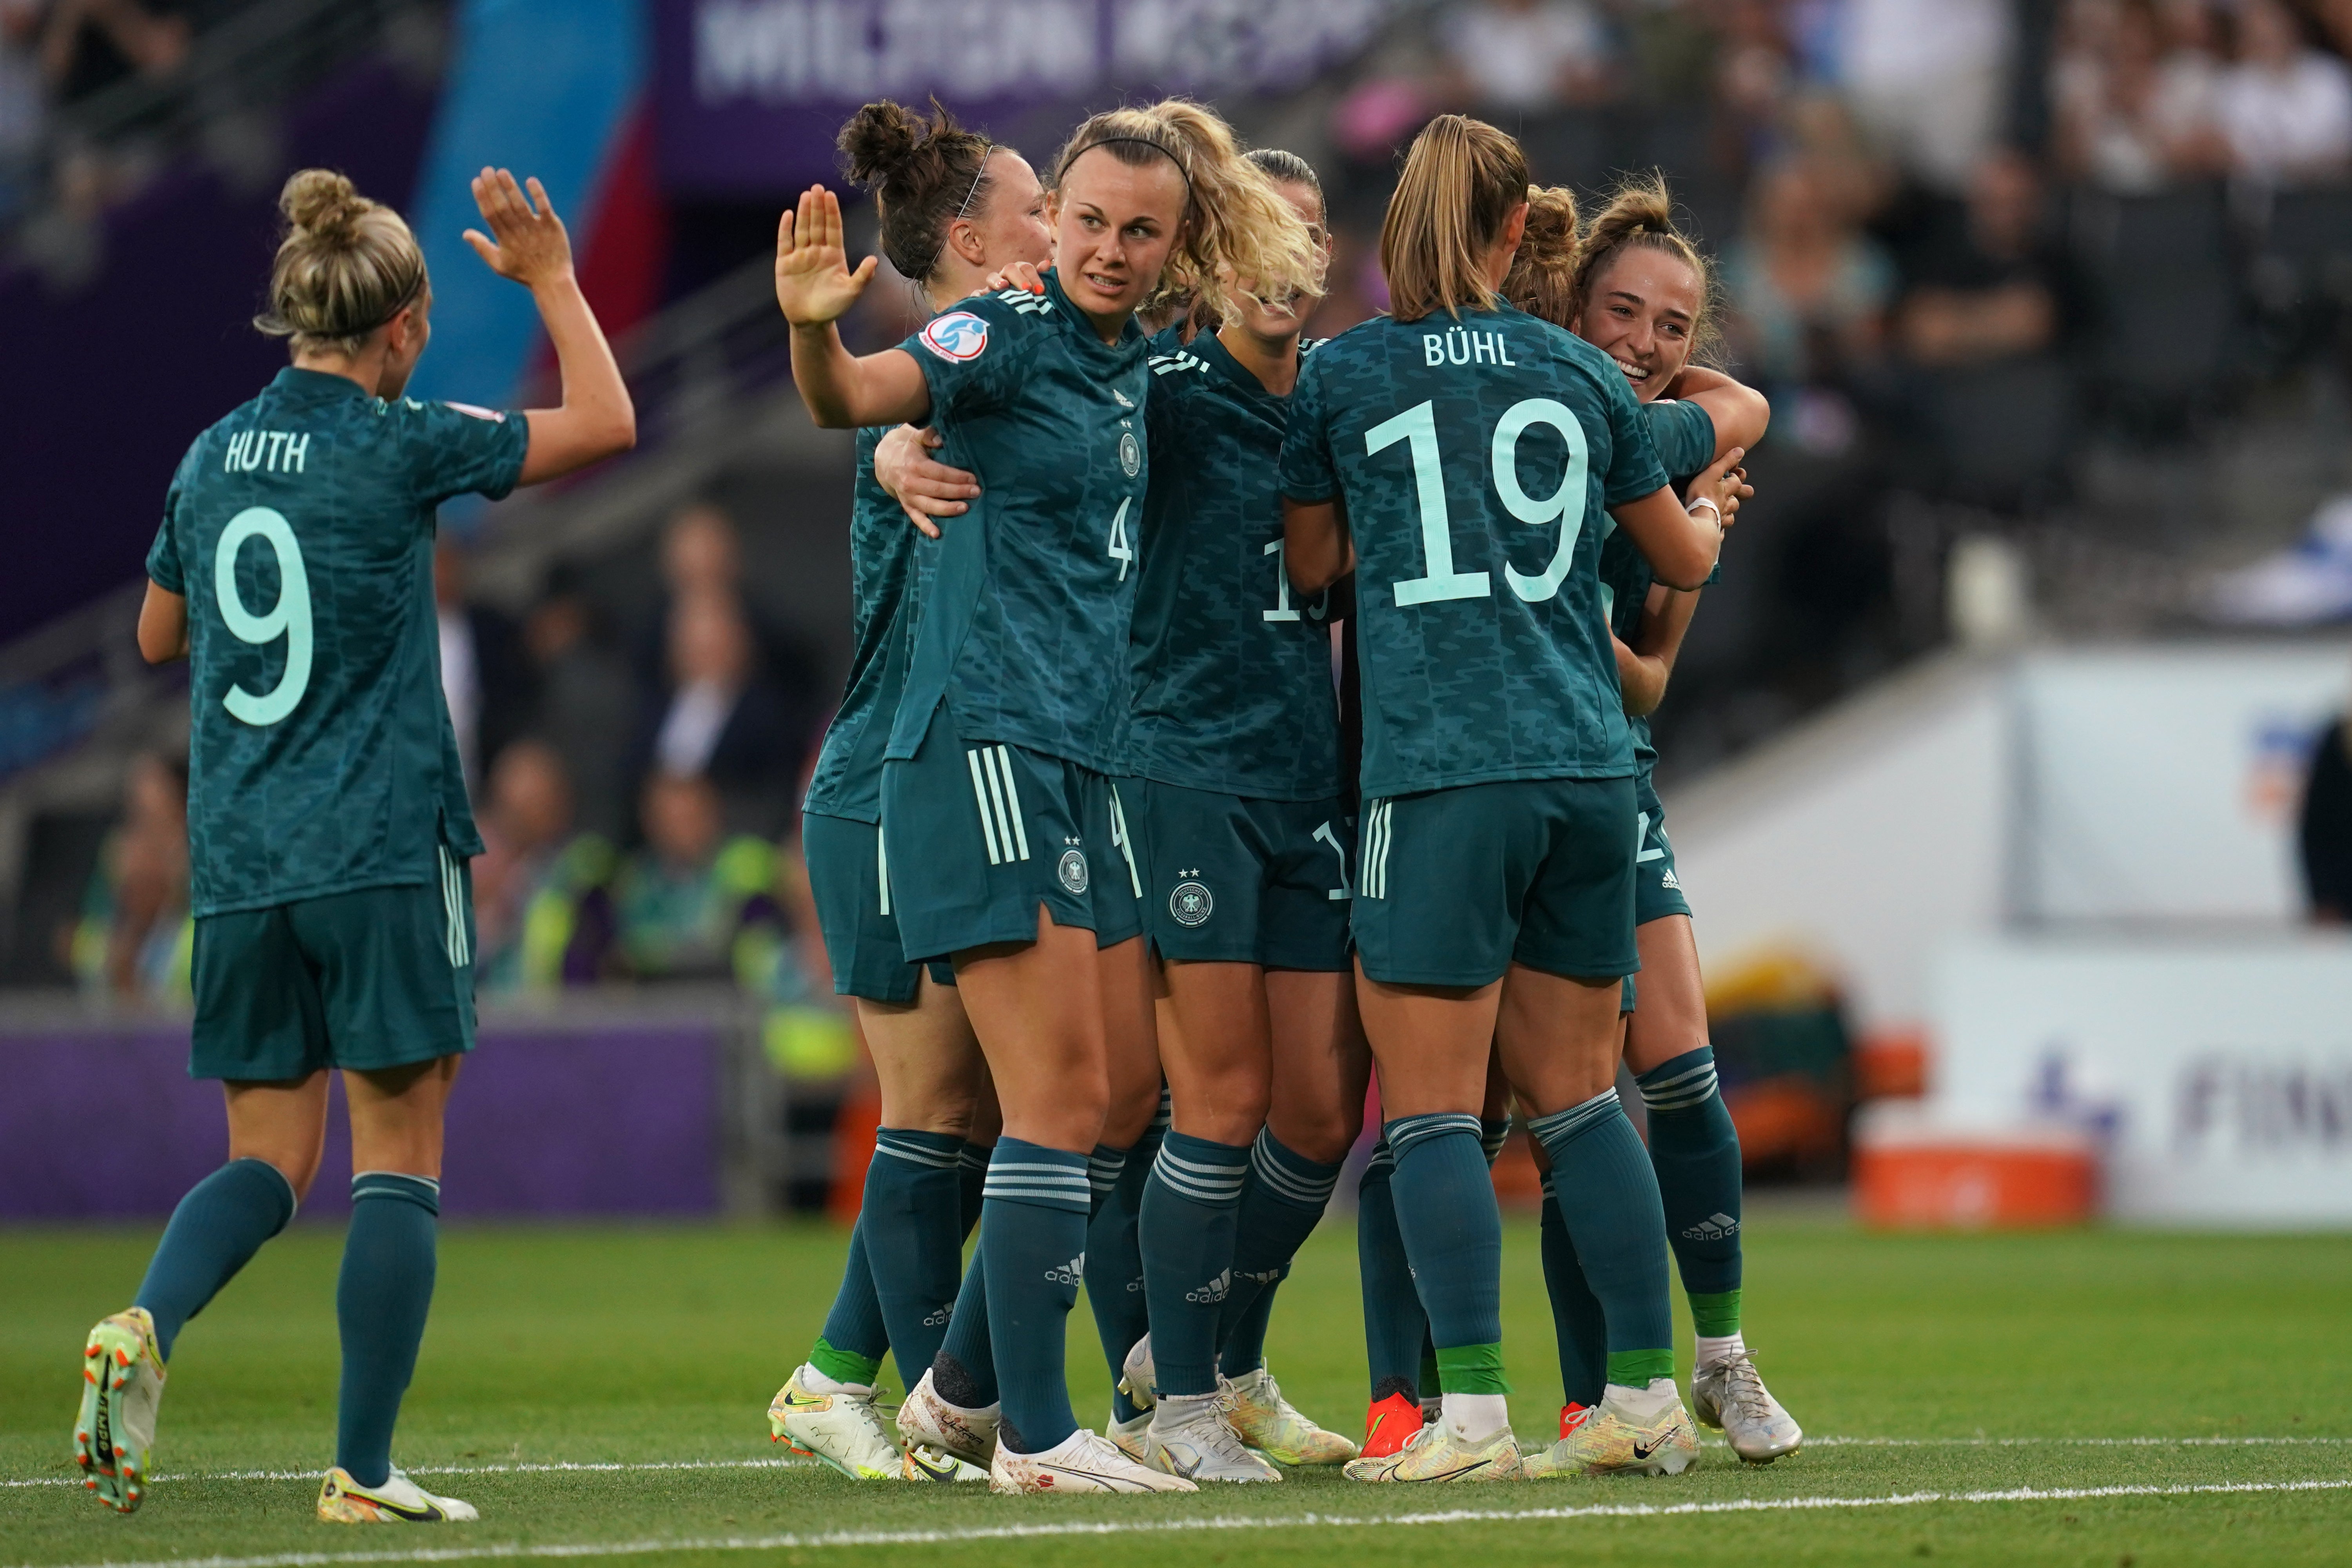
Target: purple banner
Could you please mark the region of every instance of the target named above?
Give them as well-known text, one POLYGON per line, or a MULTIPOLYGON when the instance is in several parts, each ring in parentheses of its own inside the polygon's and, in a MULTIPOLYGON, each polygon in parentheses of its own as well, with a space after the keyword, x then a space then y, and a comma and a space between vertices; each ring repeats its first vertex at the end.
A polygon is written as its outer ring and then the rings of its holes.
POLYGON ((662 178, 672 192, 690 195, 773 197, 835 174, 835 139, 843 121, 862 103, 883 97, 919 106, 935 93, 961 118, 1042 163, 1083 112, 1173 91, 1216 99, 1288 90, 1365 47, 1397 0, 657 0, 656 86, 662 178))
MULTIPOLYGON (((454 1087, 447 1114, 443 1192, 445 1215, 715 1214, 719 1206, 721 1026, 685 1020, 607 1026, 486 1024, 454 1087)), ((0 1221, 165 1217, 187 1188, 226 1159, 226 1123, 219 1084, 188 1079, 186 1024, 126 1022, 0 1031, 0 1221)), ((325 1158, 302 1215, 336 1215, 349 1211, 350 1141, 339 1080, 332 1090, 325 1158)))

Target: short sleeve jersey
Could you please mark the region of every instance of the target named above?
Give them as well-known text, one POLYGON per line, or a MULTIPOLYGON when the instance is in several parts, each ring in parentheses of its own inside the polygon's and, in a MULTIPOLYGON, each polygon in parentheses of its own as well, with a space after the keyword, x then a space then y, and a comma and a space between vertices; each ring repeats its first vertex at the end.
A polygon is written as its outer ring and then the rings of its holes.
MULTIPOLYGON (((1679 487, 1713 464, 1716 433, 1711 416, 1697 404, 1662 398, 1641 405, 1671 482, 1679 487)), ((1613 635, 1630 644, 1638 631, 1654 574, 1647 560, 1631 540, 1610 521, 1601 560, 1602 592, 1613 635)), ((1655 755, 1648 716, 1628 716, 1637 765, 1644 772, 1654 764, 1655 755)))
POLYGON ((940 459, 974 473, 982 492, 950 528, 924 587, 907 682, 886 755, 911 757, 934 710, 943 702, 960 739, 1008 742, 1108 773, 1123 769, 1129 700, 1129 649, 1147 466, 1145 334, 1130 319, 1116 344, 1106 344, 1049 273, 1043 296, 1015 289, 967 300, 933 320, 901 345, 921 369, 930 391, 932 426, 946 438, 940 459))
POLYGON ((857 463, 851 522, 853 658, 843 700, 826 731, 803 806, 806 811, 870 823, 879 821, 879 771, 906 678, 911 630, 915 558, 927 542, 908 522, 898 502, 876 481, 875 452, 887 427, 866 427, 857 433, 857 463))
POLYGON ((192 727, 189 815, 193 913, 203 917, 373 887, 425 883, 438 875, 437 849, 480 854, 440 679, 431 563, 438 502, 465 492, 502 498, 518 481, 530 435, 524 417, 456 405, 374 398, 344 377, 287 368, 261 394, 201 435, 179 465, 146 569, 154 584, 187 599, 192 727))
POLYGON ((1172 329, 1153 341, 1147 418, 1152 450, 1160 454, 1145 502, 1140 584, 1134 620, 1135 702, 1130 722, 1134 771, 1160 783, 1259 798, 1313 801, 1339 794, 1338 721, 1326 595, 1297 596, 1284 570, 1277 468, 1290 400, 1271 393, 1210 333, 1182 345, 1172 329))
POLYGON ((1357 598, 1364 735, 1362 792, 1382 796, 1506 779, 1623 777, 1634 770, 1596 570, 1606 508, 1653 492, 1666 482, 1650 431, 1619 371, 1593 346, 1525 312, 1501 307, 1408 322, 1376 317, 1325 344, 1303 368, 1282 458, 1281 493, 1304 502, 1342 498, 1357 555, 1357 598))

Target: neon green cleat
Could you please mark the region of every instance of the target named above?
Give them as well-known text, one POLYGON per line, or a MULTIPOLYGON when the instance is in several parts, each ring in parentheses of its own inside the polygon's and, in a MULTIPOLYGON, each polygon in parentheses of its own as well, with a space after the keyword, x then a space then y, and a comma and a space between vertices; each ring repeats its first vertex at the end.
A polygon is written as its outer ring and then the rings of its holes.
POLYGON ((798 1452, 808 1454, 851 1479, 879 1480, 908 1479, 903 1456, 889 1439, 876 1406, 876 1386, 838 1384, 839 1393, 817 1393, 807 1387, 814 1369, 803 1364, 776 1394, 768 1411, 773 1437, 798 1452))
POLYGON ((153 1321, 146 1309, 134 1307, 103 1320, 90 1331, 84 1352, 84 1388, 75 1432, 76 1459, 85 1475, 85 1487, 109 1506, 127 1514, 139 1508, 151 1470, 157 1408, 167 1375, 156 1346, 153 1321))
POLYGON ((1340 1434, 1325 1429, 1291 1405, 1269 1372, 1264 1366, 1238 1379, 1228 1380, 1224 1389, 1229 1398, 1228 1420, 1247 1445, 1278 1463, 1296 1467, 1341 1464, 1358 1457, 1359 1446, 1340 1434))
POLYGON ((317 1506, 319 1519, 328 1522, 366 1524, 467 1522, 478 1520, 477 1510, 465 1501, 425 1492, 395 1468, 381 1486, 362 1486, 344 1469, 337 1466, 327 1472, 317 1506))
POLYGON ((1355 1458, 1346 1464, 1344 1472, 1349 1479, 1371 1482, 1493 1482, 1522 1480, 1525 1473, 1515 1438, 1507 1429, 1497 1433, 1485 1444, 1472 1447, 1454 1436, 1442 1418, 1421 1427, 1394 1453, 1385 1457, 1355 1458))

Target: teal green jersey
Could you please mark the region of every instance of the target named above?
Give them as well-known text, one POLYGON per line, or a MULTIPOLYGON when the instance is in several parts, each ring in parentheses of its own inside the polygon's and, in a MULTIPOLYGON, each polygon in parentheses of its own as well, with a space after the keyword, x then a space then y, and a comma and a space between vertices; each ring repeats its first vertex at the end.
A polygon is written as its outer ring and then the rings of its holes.
POLYGON ((179 465, 146 567, 152 581, 186 600, 190 639, 191 763, 189 817, 193 912, 203 917, 373 887, 424 883, 438 878, 442 846, 461 856, 480 853, 440 680, 431 563, 437 503, 464 492, 502 497, 517 483, 530 437, 525 418, 455 405, 374 398, 342 376, 288 368, 257 397, 201 435, 179 465))
POLYGON ((962 740, 1005 742, 1108 773, 1123 769, 1129 695, 1129 648, 1147 465, 1145 334, 1130 319, 1117 344, 1105 344, 1048 271, 1043 296, 1014 289, 969 300, 933 320, 903 344, 929 384, 932 426, 946 438, 940 460, 975 473, 982 493, 947 529, 936 565, 923 585, 907 683, 886 756, 911 758, 941 703, 962 740))
POLYGON ((1277 470, 1289 400, 1271 394, 1210 333, 1184 346, 1171 330, 1154 340, 1147 423, 1158 461, 1146 500, 1133 636, 1136 688, 1131 732, 1133 771, 1164 784, 1271 800, 1321 800, 1339 794, 1338 721, 1326 595, 1297 596, 1284 570, 1277 470))
POLYGON ((1621 374, 1601 350, 1537 318, 1506 307, 1405 323, 1376 317, 1324 345, 1303 368, 1282 458, 1281 493, 1302 501, 1343 500, 1358 561, 1356 591, 1364 734, 1361 792, 1376 797, 1505 779, 1626 777, 1634 770, 1597 571, 1605 509, 1655 491, 1666 482, 1651 432, 1621 374))
POLYGON ((857 432, 857 463, 851 520, 853 658, 844 697, 824 737, 803 809, 868 823, 879 821, 880 766, 907 672, 915 559, 925 542, 874 476, 875 452, 887 427, 867 427, 857 432))
MULTIPOLYGON (((1678 400, 1661 399, 1641 405, 1656 446, 1661 464, 1675 486, 1681 487, 1714 463, 1717 435, 1711 416, 1698 405, 1678 400)), ((1617 531, 1613 519, 1604 518, 1601 525, 1604 541, 1600 563, 1603 602, 1614 636, 1630 643, 1639 626, 1648 591, 1654 579, 1650 564, 1630 537, 1617 531)))

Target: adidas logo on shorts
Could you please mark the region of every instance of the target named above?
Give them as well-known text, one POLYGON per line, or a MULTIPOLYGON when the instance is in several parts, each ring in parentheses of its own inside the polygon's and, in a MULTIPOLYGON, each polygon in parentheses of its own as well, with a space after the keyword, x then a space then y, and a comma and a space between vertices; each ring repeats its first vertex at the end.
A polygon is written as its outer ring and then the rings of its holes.
POLYGON ((1739 1229, 1739 1220, 1720 1212, 1681 1233, 1685 1238, 1696 1240, 1718 1240, 1736 1235, 1739 1229))
POLYGON ((1224 1300, 1229 1291, 1232 1270, 1227 1269, 1201 1288, 1186 1292, 1184 1300, 1198 1304, 1216 1304, 1224 1300))
POLYGON ((1045 1271, 1044 1278, 1050 1282, 1076 1287, 1082 1283, 1085 1256, 1083 1252, 1066 1264, 1045 1271))

